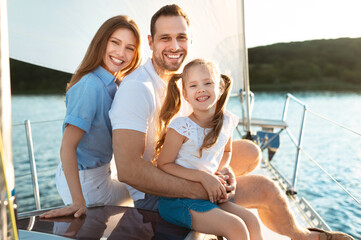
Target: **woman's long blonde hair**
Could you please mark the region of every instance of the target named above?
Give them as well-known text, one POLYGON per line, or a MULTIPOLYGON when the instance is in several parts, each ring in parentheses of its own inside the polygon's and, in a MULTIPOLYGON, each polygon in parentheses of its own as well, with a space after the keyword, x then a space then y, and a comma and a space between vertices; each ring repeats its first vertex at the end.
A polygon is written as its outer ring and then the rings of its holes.
POLYGON ((125 28, 131 30, 134 34, 136 38, 136 44, 135 55, 133 59, 129 65, 124 69, 118 72, 116 78, 120 79, 122 77, 126 76, 138 67, 141 61, 140 54, 141 41, 140 36, 140 32, 138 27, 134 20, 126 16, 122 15, 118 15, 109 19, 105 22, 102 25, 98 30, 93 38, 81 63, 76 71, 72 77, 66 88, 66 92, 75 84, 85 75, 95 70, 99 66, 103 63, 103 58, 105 54, 108 41, 111 36, 117 29, 121 28, 125 28))
POLYGON ((202 150, 212 147, 217 141, 221 130, 223 125, 223 119, 226 103, 227 102, 231 86, 231 79, 227 76, 219 73, 216 67, 213 63, 206 61, 202 59, 195 59, 187 64, 184 68, 182 74, 176 74, 172 76, 168 83, 167 92, 166 96, 159 115, 158 124, 158 139, 156 143, 155 156, 153 162, 154 164, 163 146, 167 132, 167 128, 172 118, 177 114, 180 109, 181 105, 181 94, 179 89, 177 85, 178 80, 183 79, 182 84, 183 90, 184 92, 184 80, 187 79, 187 73, 190 68, 194 66, 201 65, 207 67, 207 68, 213 76, 217 78, 220 77, 220 82, 219 86, 223 88, 223 92, 219 98, 216 104, 216 108, 214 116, 211 123, 212 123, 211 130, 205 137, 202 145, 200 149, 200 157, 202 154, 202 150))

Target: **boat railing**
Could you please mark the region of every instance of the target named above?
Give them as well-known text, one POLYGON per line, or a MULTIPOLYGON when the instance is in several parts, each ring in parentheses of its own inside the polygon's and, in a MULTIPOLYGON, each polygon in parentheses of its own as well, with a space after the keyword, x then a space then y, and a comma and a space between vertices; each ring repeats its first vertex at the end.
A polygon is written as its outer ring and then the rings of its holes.
POLYGON ((37 175, 35 159, 34 150, 33 144, 32 137, 31 125, 30 120, 26 120, 24 124, 25 124, 26 131, 26 135, 28 150, 30 166, 32 178, 33 189, 34 193, 35 205, 37 210, 41 209, 40 195, 39 192, 38 178, 37 175))
MULTIPOLYGON (((30 168, 30 173, 26 173, 15 177, 18 179, 22 177, 28 176, 30 174, 33 187, 33 191, 35 206, 36 210, 42 210, 41 206, 40 193, 38 179, 38 172, 42 172, 37 170, 36 163, 32 133, 31 124, 40 124, 52 122, 62 121, 62 119, 55 119, 57 120, 52 120, 31 122, 30 120, 25 120, 23 124, 15 124, 11 125, 14 127, 19 126, 24 126, 25 128, 25 134, 27 142, 28 156, 30 168)), ((47 171, 46 169, 43 171, 47 171)))
MULTIPOLYGON (((268 148, 271 143, 284 131, 286 132, 289 137, 296 148, 295 164, 293 170, 292 183, 289 183, 287 179, 283 177, 286 182, 287 182, 288 188, 286 192, 288 194, 293 195, 297 193, 296 188, 298 177, 300 157, 301 153, 305 155, 312 162, 336 184, 341 190, 351 198, 361 207, 361 202, 348 190, 317 161, 303 148, 302 143, 307 115, 308 113, 313 115, 346 130, 351 133, 356 135, 361 136, 361 133, 354 130, 344 125, 330 119, 320 114, 313 111, 304 103, 293 95, 288 93, 285 101, 281 120, 253 119, 251 121, 252 126, 262 127, 262 129, 268 131, 272 131, 276 128, 281 129, 270 138, 268 139, 263 139, 263 141, 260 145, 262 150, 268 148), (289 124, 287 121, 287 115, 289 108, 289 104, 291 100, 302 107, 302 114, 301 121, 298 138, 293 135, 293 133, 289 129, 289 124)), ((244 124, 241 121, 240 124, 244 124)))
POLYGON ((310 160, 323 172, 345 193, 354 200, 357 204, 361 206, 361 202, 349 191, 334 177, 317 161, 302 147, 302 140, 307 113, 313 114, 314 116, 318 117, 346 130, 351 133, 356 135, 361 136, 361 133, 358 132, 344 125, 330 119, 309 109, 307 105, 298 99, 294 96, 292 94, 288 93, 286 97, 285 106, 283 113, 282 120, 286 122, 287 111, 287 107, 290 100, 292 100, 297 103, 303 107, 303 113, 299 136, 298 141, 289 129, 286 128, 286 132, 297 149, 292 185, 290 191, 295 191, 296 187, 297 180, 299 168, 300 153, 302 152, 306 157, 310 160))

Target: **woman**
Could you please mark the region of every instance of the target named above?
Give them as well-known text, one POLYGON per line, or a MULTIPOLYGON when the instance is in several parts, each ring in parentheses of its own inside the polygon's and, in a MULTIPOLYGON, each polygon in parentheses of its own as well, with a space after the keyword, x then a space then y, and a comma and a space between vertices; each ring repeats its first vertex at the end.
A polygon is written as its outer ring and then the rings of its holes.
POLYGON ((90 44, 82 62, 66 87, 66 105, 67 109, 63 127, 63 137, 60 151, 61 163, 58 168, 56 176, 56 182, 57 188, 64 202, 68 206, 42 214, 40 217, 47 218, 74 214, 74 218, 86 213, 86 205, 97 204, 121 205, 129 196, 124 184, 115 179, 111 179, 110 172, 110 163, 112 156, 112 130, 108 114, 117 86, 123 78, 139 66, 140 62, 140 32, 135 22, 127 16, 116 16, 106 21, 98 30, 90 44))

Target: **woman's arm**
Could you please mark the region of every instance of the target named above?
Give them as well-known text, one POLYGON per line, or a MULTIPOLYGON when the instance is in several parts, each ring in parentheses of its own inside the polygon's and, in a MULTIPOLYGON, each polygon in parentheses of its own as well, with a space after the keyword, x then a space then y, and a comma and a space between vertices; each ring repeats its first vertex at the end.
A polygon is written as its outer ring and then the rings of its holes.
POLYGON ((78 163, 76 153, 77 148, 79 143, 85 132, 79 128, 70 124, 65 127, 60 151, 60 155, 62 163, 63 170, 65 175, 72 198, 72 205, 44 213, 39 217, 48 218, 63 216, 66 216, 74 214, 74 217, 79 217, 86 212, 86 203, 83 195, 80 181, 79 176, 78 163))
POLYGON ((183 136, 170 127, 167 132, 167 133, 163 147, 159 155, 157 162, 157 166, 162 170, 172 175, 196 182, 200 182, 206 190, 209 196, 210 202, 218 201, 222 195, 226 196, 226 191, 220 179, 211 174, 204 171, 186 168, 179 165, 175 163, 176 158, 179 151, 182 145, 187 139, 185 136, 183 136))

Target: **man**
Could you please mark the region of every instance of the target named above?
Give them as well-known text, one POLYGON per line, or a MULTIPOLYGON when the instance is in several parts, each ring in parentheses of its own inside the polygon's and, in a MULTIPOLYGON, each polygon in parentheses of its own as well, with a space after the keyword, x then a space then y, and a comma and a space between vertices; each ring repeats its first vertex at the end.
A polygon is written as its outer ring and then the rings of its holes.
MULTIPOLYGON (((176 5, 166 5, 154 14, 151 21, 151 36, 148 36, 149 45, 152 51, 152 58, 124 79, 117 92, 110 113, 110 117, 113 128, 113 147, 119 180, 128 184, 128 189, 136 207, 157 210, 157 196, 172 197, 182 197, 194 199, 209 199, 201 184, 192 182, 169 175, 154 167, 150 162, 153 156, 156 137, 156 120, 163 101, 167 83, 173 73, 179 70, 186 58, 191 41, 189 31, 189 21, 185 13, 176 5)), ((234 196, 234 200, 237 204, 247 207, 257 208, 261 219, 271 230, 298 240, 306 239, 311 240, 326 239, 331 233, 312 231, 297 226, 293 216, 288 207, 287 201, 275 184, 270 180, 261 176, 241 176, 237 178, 237 188, 234 194, 235 178, 230 169, 223 169, 223 174, 228 175, 230 185, 227 189, 229 199, 234 196)), ((341 233, 332 233, 333 239, 352 239, 341 233)), ((252 151, 257 148, 250 144, 252 151)))

